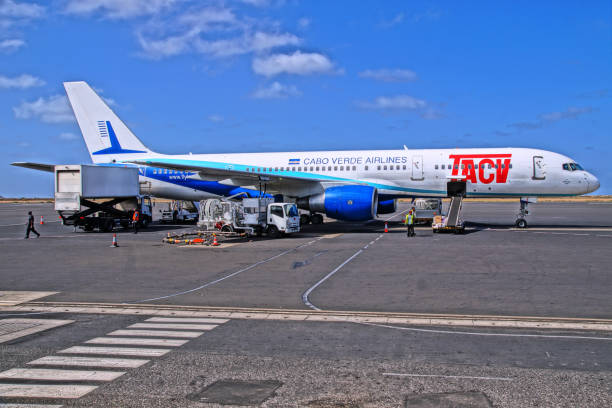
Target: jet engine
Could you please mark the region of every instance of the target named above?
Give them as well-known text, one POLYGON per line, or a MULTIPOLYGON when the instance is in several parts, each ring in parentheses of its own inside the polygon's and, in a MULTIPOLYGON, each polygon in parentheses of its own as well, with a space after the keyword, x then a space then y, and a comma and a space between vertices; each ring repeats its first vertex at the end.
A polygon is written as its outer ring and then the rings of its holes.
POLYGON ((323 193, 306 197, 300 198, 296 202, 299 208, 315 212, 325 213, 328 217, 340 220, 349 221, 366 221, 374 218, 377 214, 378 202, 378 196, 377 189, 373 187, 360 185, 345 185, 343 186, 336 186, 327 188, 323 193))
POLYGON ((397 205, 397 200, 395 199, 390 200, 379 201, 378 203, 377 210, 377 214, 388 214, 393 213, 396 211, 397 205))

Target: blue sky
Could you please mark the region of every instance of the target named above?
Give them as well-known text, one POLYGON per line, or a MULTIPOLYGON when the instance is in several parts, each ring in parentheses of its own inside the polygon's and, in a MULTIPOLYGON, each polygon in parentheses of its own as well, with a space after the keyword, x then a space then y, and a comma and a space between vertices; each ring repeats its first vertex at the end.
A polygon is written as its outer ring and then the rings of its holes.
POLYGON ((150 148, 164 153, 373 149, 456 147, 538 147, 570 155, 598 177, 603 185, 597 194, 612 194, 612 172, 609 164, 612 153, 612 11, 609 1, 497 1, 348 1, 248 0, 238 1, 142 0, 70 0, 38 1, 0 0, 0 170, 0 196, 51 196, 53 188, 51 175, 10 166, 9 162, 88 163, 89 157, 63 92, 62 81, 85 80, 109 100, 114 110, 150 148))

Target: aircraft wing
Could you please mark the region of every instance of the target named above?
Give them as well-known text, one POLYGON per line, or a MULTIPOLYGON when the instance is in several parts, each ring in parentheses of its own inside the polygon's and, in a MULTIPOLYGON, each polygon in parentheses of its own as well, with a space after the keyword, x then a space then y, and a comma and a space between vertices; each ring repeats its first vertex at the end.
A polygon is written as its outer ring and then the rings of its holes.
POLYGON ((24 162, 14 162, 10 165, 21 167, 37 170, 41 171, 52 172, 53 174, 56 165, 40 163, 24 162))
POLYGON ((263 181, 269 189, 281 192, 303 188, 308 188, 322 183, 355 184, 353 180, 311 173, 294 171, 278 171, 268 168, 264 169, 261 167, 245 165, 232 165, 224 163, 196 160, 164 158, 150 158, 152 159, 134 160, 128 162, 140 165, 184 171, 198 172, 202 179, 244 186, 256 186, 263 181))

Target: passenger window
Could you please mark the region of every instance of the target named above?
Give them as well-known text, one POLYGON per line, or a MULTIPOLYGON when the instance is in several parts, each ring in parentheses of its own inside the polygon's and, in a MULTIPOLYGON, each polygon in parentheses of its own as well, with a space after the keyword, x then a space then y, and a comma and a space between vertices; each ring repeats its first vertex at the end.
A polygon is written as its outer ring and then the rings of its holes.
POLYGON ((274 167, 276 168, 273 170, 278 171, 278 167, 274 167))
POLYGON ((317 166, 316 169, 317 172, 321 169, 317 166))
POLYGON ((438 171, 439 167, 436 163, 435 168, 436 171, 437 169, 438 171))
POLYGON ((369 169, 370 168, 366 165, 364 168, 365 171, 368 171, 369 169))
POLYGON ((406 170, 406 165, 403 165, 403 170, 406 170))
POLYGON ((340 171, 343 171, 344 170, 344 166, 340 166, 340 171))
POLYGON ((387 165, 383 166, 383 170, 387 170, 387 166, 385 166, 387 165))
POLYGON ((511 170, 513 166, 510 162, 509 167, 511 170))
POLYGON ((396 165, 396 170, 400 170, 400 165, 396 165))
POLYGON ((300 167, 298 167, 298 171, 300 171, 301 173, 302 169, 301 167, 300 167))
POLYGON ((311 166, 310 169, 311 172, 314 171, 314 167, 311 166))
POLYGON ((331 171, 332 169, 332 167, 330 166, 328 166, 328 171, 331 171))
POLYGON ((377 170, 381 170, 381 166, 379 164, 377 167, 377 170))
POLYGON ((352 166, 352 170, 355 171, 356 171, 356 166, 352 166))

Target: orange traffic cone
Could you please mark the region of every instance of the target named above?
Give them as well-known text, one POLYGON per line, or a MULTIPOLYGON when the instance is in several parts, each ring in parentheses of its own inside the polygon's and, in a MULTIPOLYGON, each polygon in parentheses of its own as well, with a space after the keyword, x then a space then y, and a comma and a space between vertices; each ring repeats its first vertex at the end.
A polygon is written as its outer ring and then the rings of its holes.
POLYGON ((213 241, 212 246, 220 246, 220 244, 218 243, 216 234, 213 234, 213 241))
POLYGON ((386 221, 385 223, 384 232, 387 233, 388 231, 388 225, 386 221))
POLYGON ((44 225, 44 218, 41 214, 40 221, 40 225, 44 225))
POLYGON ((113 236, 112 243, 110 247, 113 248, 119 247, 117 240, 117 238, 116 233, 113 233, 113 236))

